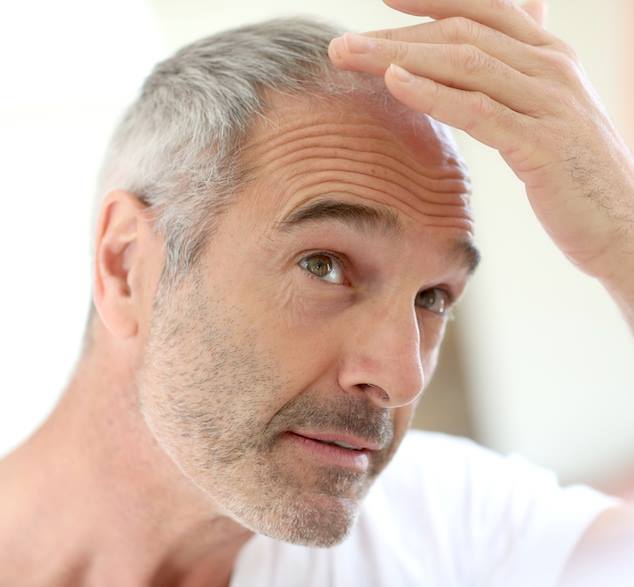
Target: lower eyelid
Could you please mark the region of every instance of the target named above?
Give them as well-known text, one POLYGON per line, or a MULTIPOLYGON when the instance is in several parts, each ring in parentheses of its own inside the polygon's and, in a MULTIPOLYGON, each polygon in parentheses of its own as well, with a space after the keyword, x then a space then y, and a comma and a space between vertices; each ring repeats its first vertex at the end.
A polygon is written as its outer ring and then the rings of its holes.
POLYGON ((307 274, 317 280, 332 285, 346 285, 347 281, 346 277, 347 267, 345 262, 337 255, 328 251, 313 251, 306 254, 304 254, 297 260, 296 265, 300 267, 307 274), (314 256, 317 256, 321 255, 332 258, 340 269, 343 275, 344 283, 340 284, 331 282, 315 275, 302 266, 301 262, 314 256))
MULTIPOLYGON (((316 250, 303 253, 301 257, 294 263, 299 266, 305 274, 319 282, 329 285, 334 285, 345 286, 350 284, 346 276, 348 269, 348 265, 344 259, 339 255, 333 252, 326 250, 316 250), (341 268, 343 273, 344 283, 334 283, 315 275, 300 265, 301 261, 315 255, 322 255, 330 257, 336 261, 341 268)), ((436 289, 442 292, 445 297, 445 312, 441 314, 432 311, 422 307, 419 309, 430 311, 441 317, 447 317, 453 309, 457 298, 451 290, 446 286, 437 286, 430 289, 436 289)))
POLYGON ((445 311, 441 313, 422 306, 415 306, 423 311, 427 311, 441 317, 446 317, 451 310, 453 305, 454 300, 454 296, 449 290, 442 287, 436 287, 429 288, 419 291, 417 295, 425 292, 431 290, 436 290, 442 293, 445 299, 445 305, 444 303, 445 311))

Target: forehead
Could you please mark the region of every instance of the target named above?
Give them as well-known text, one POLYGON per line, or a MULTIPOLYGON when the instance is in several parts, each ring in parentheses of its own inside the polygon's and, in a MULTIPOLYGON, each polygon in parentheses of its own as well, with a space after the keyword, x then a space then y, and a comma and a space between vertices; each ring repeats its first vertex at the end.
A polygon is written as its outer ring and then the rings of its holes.
POLYGON ((365 138, 370 142, 373 138, 378 148, 385 148, 420 170, 438 174, 443 172, 467 180, 466 167, 458 155, 454 141, 446 127, 425 115, 413 112, 388 95, 364 94, 357 91, 339 96, 322 97, 314 95, 298 96, 288 96, 273 92, 267 96, 269 106, 265 114, 259 117, 252 127, 245 145, 244 153, 248 159, 267 161, 273 147, 282 147, 296 140, 307 140, 323 138, 326 144, 343 144, 365 138))
POLYGON ((250 173, 244 221, 249 217, 255 224, 277 226, 296 209, 324 197, 391 210, 405 229, 446 238, 466 240, 471 238, 472 222, 469 204, 470 185, 464 165, 458 156, 449 133, 440 125, 422 115, 414 113, 394 103, 356 96, 339 98, 295 97, 274 95, 270 110, 253 127, 243 149, 243 160, 250 173))

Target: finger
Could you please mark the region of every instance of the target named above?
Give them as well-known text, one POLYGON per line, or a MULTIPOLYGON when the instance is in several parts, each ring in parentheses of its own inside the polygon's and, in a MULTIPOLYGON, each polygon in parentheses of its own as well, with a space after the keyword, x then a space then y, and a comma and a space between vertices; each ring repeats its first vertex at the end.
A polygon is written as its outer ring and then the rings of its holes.
POLYGON ((406 27, 367 32, 362 34, 375 38, 380 38, 392 41, 429 43, 427 44, 468 44, 477 47, 482 51, 521 72, 530 75, 543 69, 543 59, 539 49, 516 40, 489 27, 463 17, 452 17, 436 21, 423 23, 406 27))
POLYGON ((371 38, 347 32, 343 37, 334 40, 332 53, 337 65, 355 71, 361 71, 382 76, 392 62, 401 66, 410 72, 452 88, 486 93, 492 98, 517 111, 529 113, 535 113, 540 109, 536 99, 540 94, 537 80, 519 72, 471 45, 452 45, 397 42, 371 38))
POLYGON ((534 19, 540 26, 544 27, 546 21, 548 10, 547 5, 543 2, 539 0, 530 0, 523 4, 522 9, 534 19))
POLYGON ((457 16, 462 16, 488 26, 522 42, 537 45, 549 43, 552 38, 527 12, 523 10, 512 0, 383 0, 386 4, 397 10, 419 16, 428 16, 437 20, 457 16))
POLYGON ((513 111, 482 93, 449 88, 432 80, 413 75, 395 64, 386 69, 385 82, 390 92, 401 102, 413 110, 424 113, 441 122, 465 131, 477 140, 498 150, 504 155, 518 149, 518 145, 524 144, 528 127, 535 122, 531 118, 513 111))

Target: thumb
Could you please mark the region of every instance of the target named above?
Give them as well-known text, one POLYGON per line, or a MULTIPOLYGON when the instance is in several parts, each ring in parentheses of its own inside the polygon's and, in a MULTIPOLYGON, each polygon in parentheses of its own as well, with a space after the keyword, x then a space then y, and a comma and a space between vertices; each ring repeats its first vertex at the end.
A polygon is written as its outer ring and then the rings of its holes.
POLYGON ((522 5, 522 9, 532 17, 536 21, 543 26, 545 25, 548 9, 547 5, 541 0, 529 0, 522 5))

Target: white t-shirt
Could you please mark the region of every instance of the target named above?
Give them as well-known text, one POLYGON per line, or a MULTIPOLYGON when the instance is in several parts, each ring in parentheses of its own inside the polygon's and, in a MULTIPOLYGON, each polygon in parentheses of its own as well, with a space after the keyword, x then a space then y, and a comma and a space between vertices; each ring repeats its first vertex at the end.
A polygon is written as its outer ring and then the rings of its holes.
POLYGON ((466 587, 545 587, 554 586, 578 540, 597 515, 619 502, 583 486, 561 488, 553 474, 516 456, 504 457, 483 448, 468 440, 435 433, 410 430, 393 459, 369 491, 356 524, 347 539, 336 547, 325 549, 296 546, 256 534, 238 555, 230 587, 366 587, 379 586, 466 587))

